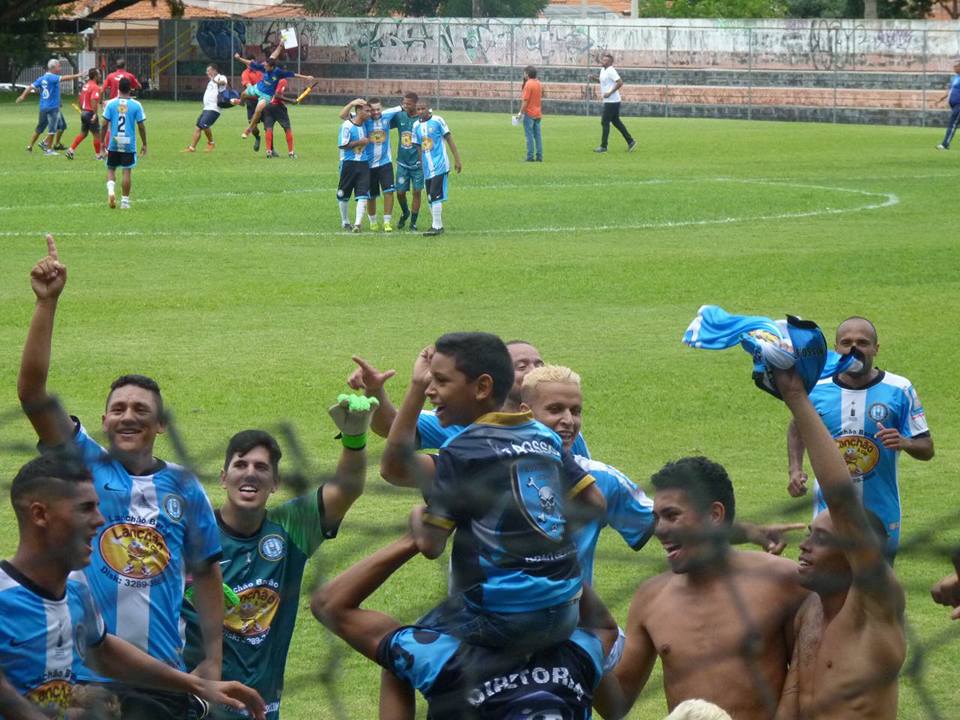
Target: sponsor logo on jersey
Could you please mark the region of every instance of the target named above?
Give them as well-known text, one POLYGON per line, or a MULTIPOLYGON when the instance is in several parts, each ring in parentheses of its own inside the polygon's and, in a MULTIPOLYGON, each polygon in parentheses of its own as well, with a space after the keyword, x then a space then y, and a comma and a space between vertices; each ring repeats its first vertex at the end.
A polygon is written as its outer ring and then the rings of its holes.
POLYGON ((26 693, 26 698, 42 709, 56 709, 61 711, 56 717, 63 717, 62 711, 69 707, 72 693, 72 685, 64 679, 57 679, 48 681, 26 693))
POLYGON ((405 131, 400 133, 400 143, 402 147, 407 148, 412 147, 413 143, 413 137, 412 133, 408 131, 405 131))
POLYGON ((161 533, 151 526, 132 523, 115 523, 105 529, 100 538, 99 549, 105 563, 118 574, 128 578, 140 580, 160 576, 170 563, 171 554, 161 533))
POLYGON ((183 498, 175 494, 168 494, 163 500, 162 507, 169 518, 177 522, 182 519, 184 510, 184 502, 183 498))
POLYGON ((859 478, 869 473, 876 465, 879 459, 879 449, 873 441, 863 436, 856 435, 837 438, 836 442, 852 478, 859 478))
POLYGON ((381 129, 376 129, 371 132, 369 136, 372 142, 377 143, 382 143, 386 140, 387 136, 386 132, 381 129))
POLYGON ((889 414, 889 409, 885 404, 878 402, 874 402, 868 409, 868 415, 874 422, 881 423, 889 414))
POLYGON ((270 534, 263 537, 259 543, 258 548, 259 553, 263 559, 273 562, 278 561, 284 557, 286 548, 286 542, 282 536, 277 534, 270 534))
POLYGON ((429 152, 433 149, 434 145, 432 138, 426 137, 422 141, 422 147, 425 152, 429 152))
POLYGON ((226 609, 224 617, 224 628, 246 638, 261 636, 267 633, 279 607, 280 597, 277 591, 265 586, 257 586, 246 589, 238 594, 240 602, 237 606, 226 609))

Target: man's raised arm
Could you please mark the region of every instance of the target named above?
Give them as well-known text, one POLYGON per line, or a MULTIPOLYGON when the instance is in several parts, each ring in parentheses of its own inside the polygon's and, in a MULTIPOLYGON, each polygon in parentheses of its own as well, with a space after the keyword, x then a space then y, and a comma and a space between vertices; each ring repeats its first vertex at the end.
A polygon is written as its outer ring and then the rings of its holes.
POLYGON ((332 420, 340 431, 343 446, 335 475, 322 486, 321 493, 325 523, 333 526, 338 525, 355 502, 363 494, 367 467, 366 443, 372 414, 378 406, 377 398, 342 394, 335 405, 328 410, 332 420))
POLYGON ((355 355, 351 358, 359 367, 348 377, 347 384, 351 389, 362 392, 369 397, 376 398, 380 406, 374 410, 370 427, 373 432, 382 438, 386 438, 398 412, 390 400, 384 387, 385 383, 397 373, 394 369, 380 371, 361 357, 355 355))
POLYGON ((70 422, 65 412, 47 392, 47 380, 50 363, 54 320, 59 297, 65 287, 68 269, 60 262, 53 235, 47 234, 46 238, 48 254, 31 269, 31 286, 36 297, 36 304, 24 346, 17 384, 18 396, 25 413, 36 431, 41 444, 52 447, 64 443, 69 437, 70 422))
POLYGON ((430 382, 430 362, 434 352, 431 346, 421 351, 418 355, 407 393, 390 429, 382 456, 380 469, 381 475, 387 482, 399 486, 427 488, 431 484, 435 471, 435 462, 431 456, 417 453, 416 433, 419 416, 426 398, 426 391, 430 382))

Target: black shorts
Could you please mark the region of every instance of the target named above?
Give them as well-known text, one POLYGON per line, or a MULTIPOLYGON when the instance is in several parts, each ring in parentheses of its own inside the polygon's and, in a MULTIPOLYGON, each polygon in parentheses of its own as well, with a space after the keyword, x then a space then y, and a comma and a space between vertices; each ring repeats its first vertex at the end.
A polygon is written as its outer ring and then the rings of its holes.
POLYGON ((199 129, 205 129, 210 128, 219 119, 220 115, 219 111, 209 110, 203 110, 198 118, 196 125, 199 129))
POLYGON ((260 98, 253 98, 245 100, 248 121, 252 120, 255 113, 256 108, 260 98))
POLYGON ((263 122, 266 129, 272 129, 275 123, 279 123, 286 131, 291 129, 288 111, 286 105, 282 104, 268 104, 262 115, 263 122))
POLYGON ((113 692, 119 700, 121 705, 121 716, 126 720, 182 720, 188 717, 190 712, 190 704, 187 694, 143 688, 135 688, 127 685, 108 683, 103 686, 113 692))
POLYGON ((444 202, 447 200, 448 177, 449 173, 442 173, 444 174, 434 176, 424 181, 429 203, 444 202))
POLYGON ((96 112, 90 111, 81 111, 81 132, 90 132, 99 133, 100 127, 99 122, 99 118, 96 112))
POLYGON ((341 165, 340 176, 337 192, 338 200, 347 200, 353 194, 357 200, 364 200, 370 197, 369 189, 370 183, 370 169, 367 162, 344 160, 341 165))
POLYGON ((121 152, 110 150, 108 154, 106 165, 109 168, 115 168, 132 169, 136 164, 137 160, 136 153, 130 152, 121 152))
POLYGON ((393 168, 392 163, 386 163, 369 170, 370 176, 370 197, 374 198, 379 197, 381 190, 385 193, 391 193, 395 191, 393 168))

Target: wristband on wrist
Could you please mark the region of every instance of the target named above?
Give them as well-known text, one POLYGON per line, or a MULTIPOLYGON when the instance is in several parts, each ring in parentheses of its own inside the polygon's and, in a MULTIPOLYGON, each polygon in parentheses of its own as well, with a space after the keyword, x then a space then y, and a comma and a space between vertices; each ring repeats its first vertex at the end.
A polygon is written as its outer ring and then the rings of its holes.
POLYGON ((341 434, 340 438, 342 443, 345 448, 353 450, 360 450, 364 449, 367 443, 367 433, 365 432, 359 435, 351 435, 341 434))

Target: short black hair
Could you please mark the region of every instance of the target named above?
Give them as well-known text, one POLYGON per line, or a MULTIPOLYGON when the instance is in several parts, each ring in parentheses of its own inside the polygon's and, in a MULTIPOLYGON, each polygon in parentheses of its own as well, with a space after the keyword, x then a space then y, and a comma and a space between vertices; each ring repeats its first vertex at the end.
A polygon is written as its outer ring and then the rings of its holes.
POLYGON ((528 78, 537 78, 537 71, 535 67, 531 66, 527 66, 524 70, 528 78))
POLYGON ((95 68, 90 68, 88 71, 88 79, 94 79, 99 75, 99 71, 95 68))
POLYGON ((514 383, 514 371, 513 364, 506 346, 500 338, 494 334, 482 332, 459 332, 443 334, 435 343, 436 352, 453 357, 456 369, 473 381, 485 373, 493 379, 493 396, 499 406, 505 401, 514 383))
POLYGON ((121 93, 129 93, 131 89, 131 83, 129 78, 125 77, 121 77, 118 82, 118 88, 121 93))
POLYGON ((270 462, 275 476, 279 476, 279 463, 282 456, 282 452, 276 439, 268 432, 257 429, 248 429, 236 433, 229 441, 226 449, 223 470, 227 470, 233 457, 238 454, 242 457, 256 447, 263 447, 267 449, 270 458, 270 462))
POLYGON ((375 96, 368 99, 367 102, 368 105, 377 104, 382 104, 382 102, 380 98, 375 96))
POLYGON ((733 486, 728 474, 723 466, 702 456, 693 456, 668 463, 650 478, 655 490, 678 489, 685 491, 700 512, 707 512, 713 502, 720 502, 725 507, 725 522, 731 526, 735 517, 735 500, 733 486))
POLYGON ((72 495, 78 482, 93 482, 89 469, 83 464, 80 454, 72 449, 58 449, 47 451, 22 466, 13 480, 10 490, 11 502, 18 515, 23 511, 22 502, 27 499, 39 495, 50 497, 63 497, 72 495))
POLYGON ((410 99, 416 102, 419 100, 419 96, 416 92, 410 91, 411 92, 407 92, 404 96, 404 99, 410 99))
POLYGON ((879 341, 877 329, 873 322, 867 318, 862 316, 853 315, 843 320, 837 327, 837 331, 839 334, 839 328, 844 324, 850 321, 859 320, 867 323, 872 330, 874 337, 874 343, 878 344, 879 341))
POLYGON ((162 417, 164 413, 163 402, 160 388, 157 382, 150 377, 138 374, 126 374, 119 377, 111 383, 107 401, 109 405, 109 399, 113 392, 119 388, 130 385, 136 386, 152 392, 155 396, 157 400, 158 410, 158 415, 162 417))
POLYGON ((208 67, 213 69, 215 73, 216 72, 219 73, 219 69, 218 65, 214 63, 209 63, 208 67))

